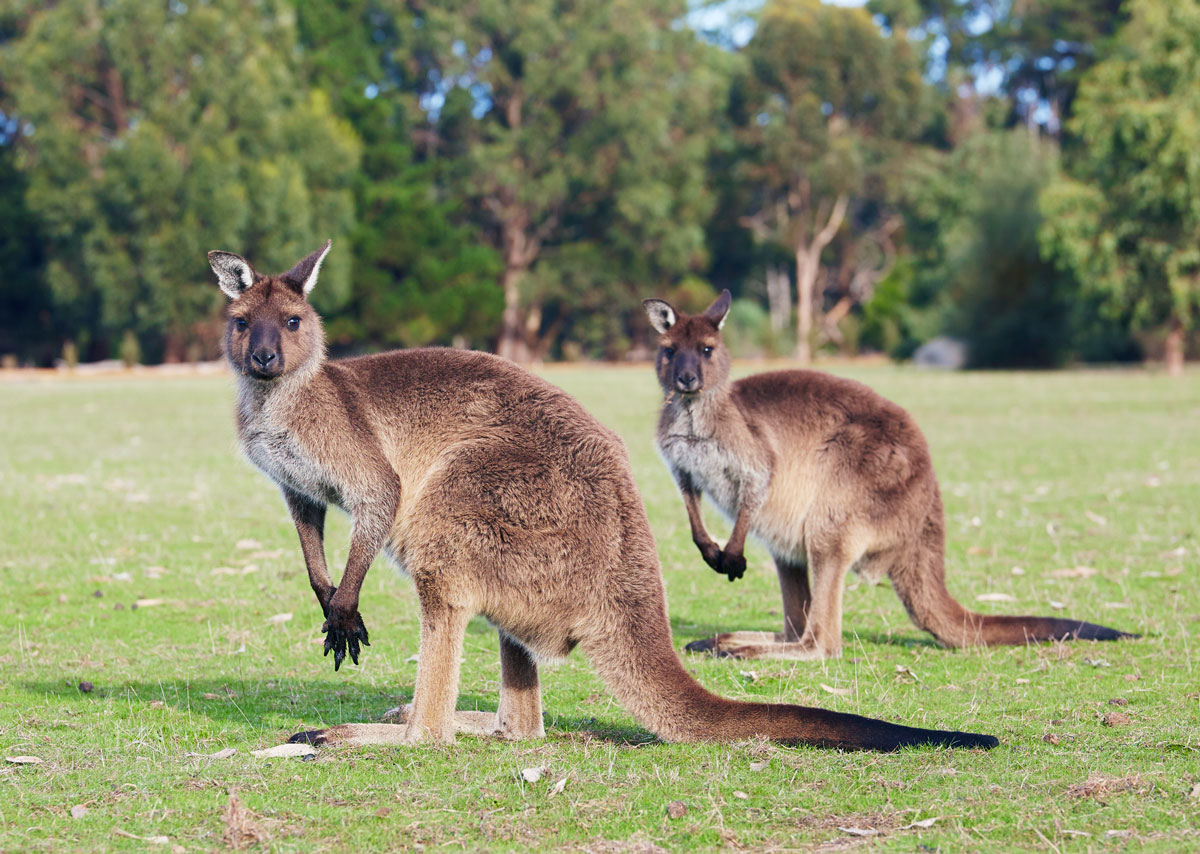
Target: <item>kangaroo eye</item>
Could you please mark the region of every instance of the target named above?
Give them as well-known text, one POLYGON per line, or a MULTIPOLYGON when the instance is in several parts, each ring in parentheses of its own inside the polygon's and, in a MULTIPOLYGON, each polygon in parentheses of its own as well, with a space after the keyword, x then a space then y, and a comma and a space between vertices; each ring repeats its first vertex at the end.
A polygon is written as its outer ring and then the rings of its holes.
POLYGON ((300 324, 300 317, 293 316, 287 320, 287 328, 294 331, 298 329, 300 324))
POLYGON ((703 355, 710 358, 713 352, 713 347, 709 346, 703 347, 703 355))
POLYGON ((248 327, 247 321, 241 318, 235 318, 235 326, 238 331, 245 331, 248 327))
POLYGON ((664 355, 668 358, 672 358, 675 353, 675 348, 671 347, 668 347, 663 350, 664 355))

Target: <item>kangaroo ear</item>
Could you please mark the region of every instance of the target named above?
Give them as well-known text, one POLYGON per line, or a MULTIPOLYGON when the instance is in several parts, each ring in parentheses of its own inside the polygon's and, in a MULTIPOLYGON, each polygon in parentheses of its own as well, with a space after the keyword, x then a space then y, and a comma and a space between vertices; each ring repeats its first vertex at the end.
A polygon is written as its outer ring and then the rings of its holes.
POLYGON ((331 240, 327 240, 323 247, 307 256, 281 277, 288 284, 307 297, 317 282, 320 266, 331 247, 331 240))
POLYGON ((233 299, 237 299, 258 279, 258 275, 244 258, 232 253, 221 251, 209 251, 208 256, 209 263, 217 277, 221 290, 233 299))
POLYGON ((704 316, 714 323, 718 330, 722 328, 729 311, 731 304, 732 297, 729 290, 725 289, 715 301, 704 311, 704 316))
POLYGON ((645 299, 643 304, 652 325, 659 333, 666 333, 677 321, 676 313, 672 306, 663 300, 655 299, 645 299))

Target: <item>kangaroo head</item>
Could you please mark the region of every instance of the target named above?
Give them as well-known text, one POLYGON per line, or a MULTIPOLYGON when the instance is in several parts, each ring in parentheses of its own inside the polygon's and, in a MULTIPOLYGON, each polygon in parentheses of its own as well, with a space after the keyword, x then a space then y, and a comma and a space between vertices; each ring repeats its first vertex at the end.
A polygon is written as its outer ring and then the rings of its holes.
POLYGON ((729 353, 722 340, 720 332, 731 304, 731 293, 725 290, 702 314, 691 316, 678 312, 669 303, 656 299, 646 299, 643 303, 652 324, 660 334, 656 371, 661 386, 668 394, 679 393, 687 399, 704 391, 719 387, 727 381, 730 367, 729 353))
POLYGON ((207 255, 220 287, 232 299, 227 308, 227 324, 224 343, 226 357, 236 371, 260 381, 268 382, 323 358, 324 340, 320 318, 308 303, 307 296, 315 285, 321 263, 331 246, 330 240, 323 247, 307 256, 286 273, 276 276, 258 274, 244 258, 228 252, 212 251, 207 255))

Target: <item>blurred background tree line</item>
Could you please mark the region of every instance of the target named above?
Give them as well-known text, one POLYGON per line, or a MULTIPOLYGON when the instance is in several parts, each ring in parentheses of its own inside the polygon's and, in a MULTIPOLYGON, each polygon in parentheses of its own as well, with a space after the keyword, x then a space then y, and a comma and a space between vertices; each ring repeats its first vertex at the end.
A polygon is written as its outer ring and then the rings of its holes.
POLYGON ((648 339, 639 299, 652 294, 697 311, 726 286, 738 297, 726 328, 736 352, 811 358, 814 351, 908 356, 943 333, 963 340, 976 367, 1037 367, 1161 356, 1179 370, 1192 335, 1200 287, 1200 4, 1191 0, 873 0, 850 8, 808 0, 610 0, 592 3, 523 0, 6 0, 0 6, 0 353, 40 365, 61 357, 156 362, 214 358, 219 350, 222 296, 209 279, 205 251, 237 250, 263 271, 280 271, 331 236, 335 244, 313 297, 337 353, 436 343, 489 348, 517 360, 637 357, 648 339))

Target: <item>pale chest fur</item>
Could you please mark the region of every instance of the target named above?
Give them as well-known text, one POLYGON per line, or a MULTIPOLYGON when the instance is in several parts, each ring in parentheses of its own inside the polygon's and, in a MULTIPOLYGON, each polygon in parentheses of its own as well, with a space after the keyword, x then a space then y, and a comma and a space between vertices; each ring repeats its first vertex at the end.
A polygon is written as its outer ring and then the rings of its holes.
POLYGON ((658 449, 673 473, 681 474, 708 497, 730 519, 735 518, 742 503, 749 500, 756 507, 765 498, 770 479, 769 466, 760 454, 748 453, 735 441, 730 441, 728 420, 729 414, 714 406, 705 406, 699 402, 693 406, 674 405, 664 410, 658 433, 658 449))
POLYGON ((267 476, 280 485, 320 503, 339 503, 338 490, 329 474, 296 440, 287 418, 290 408, 285 391, 281 389, 268 395, 257 395, 252 391, 243 390, 239 398, 239 437, 242 448, 248 459, 267 476))

